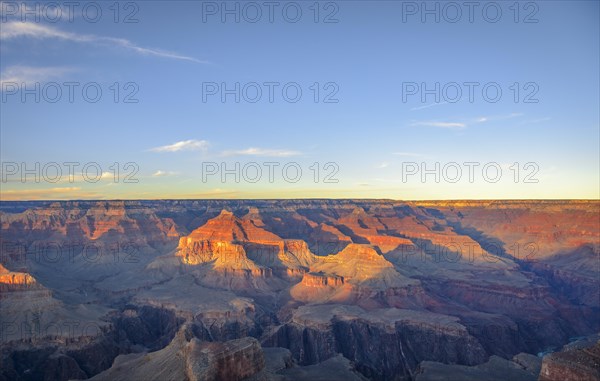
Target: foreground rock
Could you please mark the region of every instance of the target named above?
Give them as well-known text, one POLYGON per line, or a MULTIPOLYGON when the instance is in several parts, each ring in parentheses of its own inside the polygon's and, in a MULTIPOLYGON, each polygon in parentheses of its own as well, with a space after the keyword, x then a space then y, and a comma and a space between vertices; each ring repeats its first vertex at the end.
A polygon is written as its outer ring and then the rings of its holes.
POLYGON ((600 381, 600 340, 595 343, 583 343, 567 346, 561 351, 544 356, 539 377, 539 381, 600 381))
POLYGON ((190 327, 184 326, 167 347, 155 352, 123 355, 116 358, 111 368, 95 376, 90 380, 99 381, 122 381, 137 380, 178 381, 182 380, 197 381, 233 381, 245 379, 262 371, 265 365, 263 353, 257 340, 249 337, 225 342, 203 342, 192 335, 190 327))
POLYGON ((341 355, 329 359, 319 364, 301 367, 295 367, 286 369, 279 372, 282 381, 330 381, 334 380, 355 381, 363 381, 368 380, 358 372, 350 361, 341 355))
POLYGON ((415 381, 444 381, 449 380, 472 381, 503 381, 507 380, 520 381, 536 381, 539 373, 541 360, 535 356, 524 354, 519 354, 511 360, 507 360, 496 356, 491 356, 487 362, 479 365, 473 366, 453 365, 427 361, 421 363, 416 373, 415 381))

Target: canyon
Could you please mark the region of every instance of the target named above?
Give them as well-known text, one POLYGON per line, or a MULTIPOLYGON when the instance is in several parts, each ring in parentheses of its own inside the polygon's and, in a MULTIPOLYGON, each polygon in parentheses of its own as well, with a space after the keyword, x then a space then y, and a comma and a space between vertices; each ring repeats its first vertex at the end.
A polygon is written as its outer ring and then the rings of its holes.
POLYGON ((0 380, 379 380, 506 379, 547 381, 577 379, 598 380, 598 333, 600 329, 600 200, 515 200, 425 201, 300 199, 296 200, 187 200, 0 202, 0 380))

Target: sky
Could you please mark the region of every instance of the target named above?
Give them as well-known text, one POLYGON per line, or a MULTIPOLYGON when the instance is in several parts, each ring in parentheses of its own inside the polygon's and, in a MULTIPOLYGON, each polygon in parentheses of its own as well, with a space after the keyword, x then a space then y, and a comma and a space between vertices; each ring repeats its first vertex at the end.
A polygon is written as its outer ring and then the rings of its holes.
POLYGON ((287 198, 495 199, 600 199, 599 1, 474 2, 471 9, 462 2, 353 1, 233 2, 153 1, 54 3, 1 1, 0 33, 0 200, 64 199, 287 198))

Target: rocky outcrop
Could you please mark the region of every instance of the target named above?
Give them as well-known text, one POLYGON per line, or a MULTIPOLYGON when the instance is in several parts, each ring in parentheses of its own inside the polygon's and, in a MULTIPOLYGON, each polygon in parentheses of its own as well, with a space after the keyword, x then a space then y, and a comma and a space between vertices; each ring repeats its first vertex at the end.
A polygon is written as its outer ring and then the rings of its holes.
POLYGON ((195 335, 192 326, 187 324, 182 326, 171 342, 164 348, 154 352, 123 355, 117 357, 111 367, 90 379, 95 381, 106 380, 175 380, 204 381, 231 381, 246 379, 262 371, 265 365, 264 356, 260 346, 257 340, 249 337, 223 342, 207 342, 199 340, 195 335))
POLYGON ((200 265, 207 264, 211 266, 212 272, 203 278, 202 283, 223 288, 258 288, 265 287, 265 282, 257 282, 257 278, 270 278, 275 275, 283 279, 292 279, 300 278, 315 260, 315 256, 311 253, 305 241, 290 239, 283 239, 263 228, 264 225, 256 211, 251 211, 244 218, 240 219, 231 212, 224 210, 216 217, 211 219, 188 235, 180 238, 178 247, 174 255, 187 265, 200 265))
POLYGON ((265 364, 264 356, 259 343, 255 338, 246 337, 241 339, 229 341, 222 343, 203 343, 196 339, 192 340, 184 350, 186 365, 185 369, 188 380, 193 381, 199 381, 212 380, 219 381, 240 380, 245 379, 259 372, 264 368, 265 364))
POLYGON ((351 238, 347 236, 334 226, 329 224, 320 223, 313 229, 310 232, 307 239, 312 251, 318 255, 327 255, 334 254, 342 250, 346 246, 352 242, 351 238))
POLYGON ((321 272, 317 273, 312 272, 304 274, 302 281, 302 285, 306 287, 326 287, 328 286, 332 287, 336 287, 340 286, 344 284, 344 278, 340 276, 334 275, 328 275, 321 272))
POLYGON ((357 371, 353 363, 341 355, 338 355, 318 364, 306 366, 294 367, 289 367, 281 371, 276 374, 275 380, 290 381, 338 380, 351 381, 366 381, 367 379, 361 373, 357 371))
POLYGON ((450 364, 445 364, 437 362, 425 361, 421 363, 416 371, 415 381, 441 381, 446 380, 479 381, 483 380, 490 381, 502 381, 506 380, 523 381, 536 381, 539 373, 539 365, 542 361, 534 356, 525 354, 521 354, 510 360, 504 359, 497 356, 493 356, 485 363, 473 366, 469 366, 450 364))
POLYGON ((0 298, 2 297, 1 294, 7 292, 23 290, 42 290, 43 288, 37 282, 34 277, 27 273, 23 272, 14 272, 10 271, 0 264, 0 298))
POLYGON ((379 380, 394 379, 398 377, 410 378, 418 364, 418 359, 425 358, 431 359, 442 358, 446 362, 465 364, 474 364, 484 361, 486 357, 485 351, 480 345, 455 318, 431 313, 396 309, 387 309, 368 311, 352 306, 323 305, 319 306, 301 307, 295 312, 290 322, 283 325, 273 332, 262 344, 269 346, 282 346, 290 349, 301 365, 315 364, 326 360, 340 353, 352 361, 362 374, 372 379, 379 380), (381 352, 376 348, 388 348, 381 352))
POLYGON ((401 275, 385 257, 377 253, 371 245, 349 244, 342 251, 336 254, 318 258, 310 267, 310 272, 305 274, 301 282, 291 288, 290 294, 294 299, 305 302, 330 302, 356 304, 367 308, 388 307, 401 307, 423 305, 427 297, 417 281, 401 275))
POLYGON ((562 351, 549 354, 544 356, 538 381, 596 381, 600 380, 600 340, 594 344, 583 345, 571 347, 565 347, 562 351))

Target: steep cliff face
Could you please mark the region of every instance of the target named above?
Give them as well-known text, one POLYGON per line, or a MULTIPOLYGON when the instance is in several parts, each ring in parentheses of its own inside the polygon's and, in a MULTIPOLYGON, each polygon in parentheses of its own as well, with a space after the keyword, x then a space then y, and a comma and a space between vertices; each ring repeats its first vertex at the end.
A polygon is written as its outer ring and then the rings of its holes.
POLYGON ((186 349, 186 375, 190 381, 194 381, 213 380, 217 381, 240 380, 246 379, 262 370, 265 365, 264 355, 258 341, 253 338, 248 337, 221 343, 202 343, 197 339, 192 341, 186 349))
POLYGON ((600 273, 598 258, 600 254, 600 246, 590 243, 586 243, 581 246, 563 251, 558 254, 550 256, 538 261, 526 262, 524 267, 538 274, 547 280, 553 287, 569 297, 574 302, 591 307, 600 308, 600 289, 597 284, 600 273))
POLYGON ((442 358, 444 362, 467 364, 474 364, 484 361, 486 357, 485 351, 474 337, 470 336, 466 328, 458 323, 458 319, 443 315, 399 309, 381 309, 370 311, 355 306, 333 305, 299 307, 294 313, 290 322, 278 328, 264 341, 264 345, 281 346, 289 348, 301 364, 316 364, 341 353, 355 363, 358 370, 369 378, 379 380, 410 378, 418 363, 418 359, 429 359, 442 358), (376 348, 387 348, 381 352, 376 348))
POLYGON ((324 303, 328 301, 334 300, 338 297, 346 297, 350 294, 352 289, 351 285, 345 283, 344 277, 333 274, 328 274, 321 271, 317 272, 308 272, 303 275, 302 280, 290 289, 290 293, 291 297, 298 301, 305 302, 320 302, 324 303))
POLYGON ((23 290, 43 289, 37 282, 34 277, 27 273, 23 272, 14 272, 10 271, 0 264, 0 293, 23 290))
POLYGON ((326 287, 336 287, 344 285, 344 278, 340 276, 334 275, 328 275, 324 273, 314 273, 313 272, 304 274, 302 281, 302 285, 306 287, 313 287, 317 288, 326 287))
MULTIPOLYGON (((0 349, 0 378, 21 381, 37 380, 52 381, 57 380, 86 379, 111 367, 113 360, 121 353, 138 352, 143 349, 156 351, 166 346, 172 340, 183 321, 170 311, 151 307, 132 307, 122 311, 111 311, 103 310, 92 312, 81 306, 65 306, 55 300, 56 306, 44 307, 32 323, 20 318, 15 319, 21 323, 17 328, 3 322, 2 326, 11 332, 3 331, 0 349)), ((15 307, 2 305, 9 308, 14 320, 15 307)))

